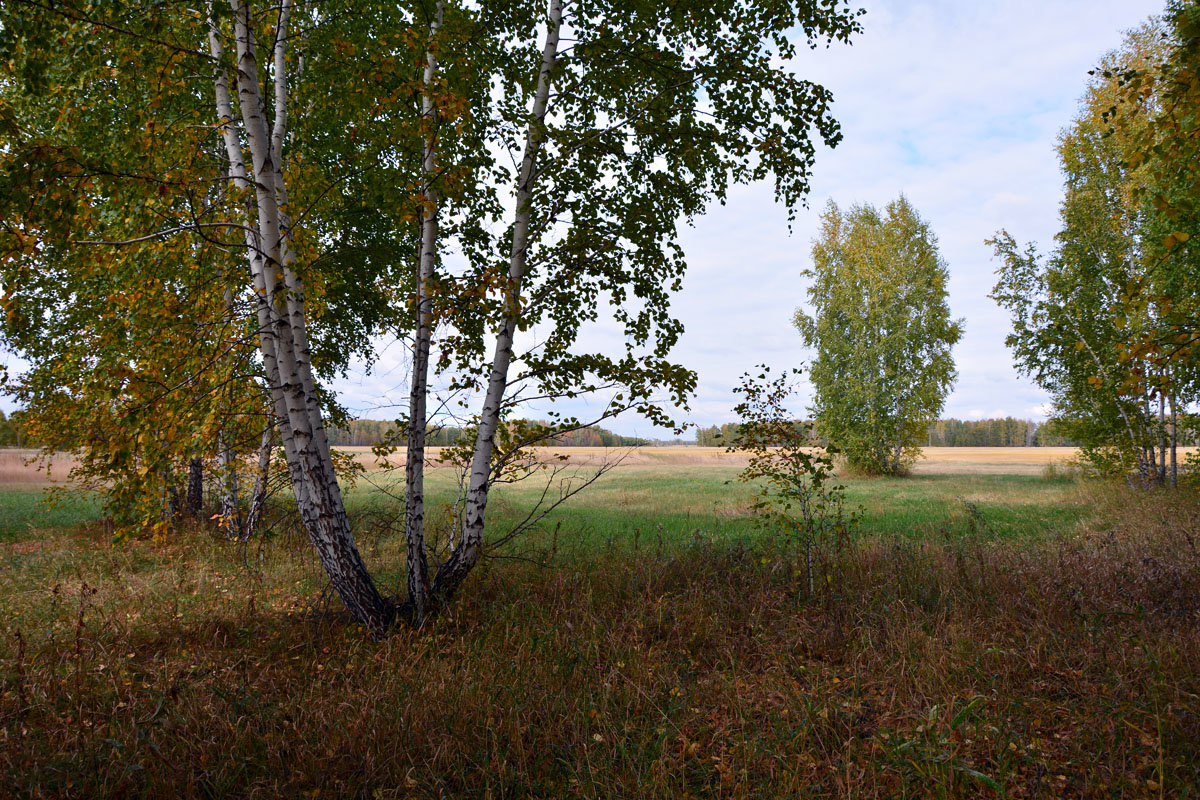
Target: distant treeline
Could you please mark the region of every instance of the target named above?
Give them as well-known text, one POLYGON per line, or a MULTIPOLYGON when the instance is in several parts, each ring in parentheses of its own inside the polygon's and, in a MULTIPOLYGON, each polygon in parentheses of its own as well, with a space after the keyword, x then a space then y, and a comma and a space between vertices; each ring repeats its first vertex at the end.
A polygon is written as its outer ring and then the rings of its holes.
MULTIPOLYGON (((333 446, 372 446, 385 441, 402 446, 404 441, 404 430, 394 421, 355 419, 350 421, 348 427, 331 428, 328 433, 330 442, 333 446)), ((647 439, 619 435, 597 425, 556 434, 551 444, 562 447, 587 446, 624 447, 647 444, 647 439)), ((427 445, 432 446, 449 446, 455 444, 463 434, 463 428, 446 426, 442 427, 431 426, 427 432, 427 445)), ((544 426, 550 423, 541 422, 544 426)))
MULTIPOLYGON (((939 420, 928 427, 926 446, 959 447, 982 446, 999 447, 1076 446, 1076 442, 1061 434, 1053 421, 1044 423, 1007 417, 1002 419, 964 420, 953 419, 939 420)), ((697 429, 697 443, 701 446, 723 446, 731 443, 738 434, 737 422, 697 429)), ((797 424, 812 427, 810 422, 798 422, 797 424)))
MULTIPOLYGON (((700 446, 729 446, 738 438, 740 423, 726 423, 719 426, 714 425, 708 428, 697 428, 696 435, 696 444, 700 446)), ((811 430, 811 423, 804 421, 796 421, 796 426, 808 426, 811 430)))
MULTIPOLYGON (((330 427, 327 432, 330 443, 334 446, 373 446, 381 442, 388 441, 403 446, 404 430, 393 421, 362 419, 352 419, 347 427, 330 427)), ((590 446, 625 447, 649 444, 648 439, 619 435, 597 425, 576 430, 557 434, 552 442, 556 446, 590 446)), ((42 443, 31 438, 26 434, 23 411, 17 410, 8 415, 0 410, 0 447, 39 447, 42 443)), ((431 427, 427 433, 427 445, 432 446, 447 446, 455 444, 463 433, 463 429, 456 427, 431 427)))
POLYGON ((1066 437, 1053 422, 1038 423, 1034 421, 1006 417, 1002 419, 969 420, 947 419, 938 421, 928 427, 927 446, 966 447, 974 446, 997 447, 1037 447, 1078 446, 1077 442, 1066 437))

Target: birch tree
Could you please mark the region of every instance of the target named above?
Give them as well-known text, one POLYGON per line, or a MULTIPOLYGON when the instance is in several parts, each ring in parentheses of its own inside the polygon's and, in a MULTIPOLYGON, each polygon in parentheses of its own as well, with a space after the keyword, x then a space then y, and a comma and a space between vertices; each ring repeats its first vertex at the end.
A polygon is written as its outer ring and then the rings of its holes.
POLYGON ((296 254, 282 154, 288 130, 289 81, 293 65, 287 60, 292 4, 286 0, 279 5, 269 52, 274 99, 272 119, 268 120, 264 85, 267 72, 261 63, 256 30, 259 24, 248 1, 232 0, 232 19, 220 17, 209 5, 209 47, 214 67, 215 116, 229 158, 229 178, 235 188, 252 195, 244 225, 247 256, 257 304, 258 342, 299 512, 312 543, 336 591, 354 617, 378 632, 389 626, 395 610, 377 589, 355 546, 325 431, 311 359, 304 280, 295 267, 296 254), (226 41, 232 41, 235 55, 234 82, 240 115, 235 117, 224 51, 226 41), (243 160, 243 149, 251 155, 248 161, 243 160))
MULTIPOLYGON (((834 145, 841 133, 829 113, 830 93, 781 66, 793 54, 796 37, 812 46, 849 37, 857 29, 856 14, 842 3, 784 3, 766 9, 748 2, 682 3, 664 7, 627 2, 483 4, 480 13, 485 29, 498 31, 504 50, 494 78, 505 89, 490 114, 497 145, 511 154, 513 167, 506 171, 513 212, 504 234, 494 241, 505 257, 479 253, 457 284, 482 294, 482 309, 442 338, 439 368, 456 371, 457 387, 481 394, 462 513, 456 521, 454 547, 433 575, 429 595, 441 603, 457 590, 483 553, 488 493, 497 476, 529 439, 502 446, 498 437, 507 416, 527 397, 554 398, 607 390, 612 400, 602 415, 633 408, 658 423, 671 424, 658 399, 681 405, 695 385, 695 374, 667 358, 683 329, 669 314, 669 293, 679 287, 686 264, 676 236, 679 223, 699 216, 711 201, 724 202, 730 183, 772 178, 778 198, 792 208, 805 194, 815 151, 814 135, 834 145), (607 307, 628 336, 624 354, 616 356, 579 349, 579 332, 607 307)), ((554 417, 552 427, 581 424, 573 417, 554 417)))
POLYGON ((85 25, 42 8, 7 7, 0 40, 8 69, 0 81, 0 174, 0 275, 5 313, 0 330, 5 345, 30 364, 5 387, 26 408, 25 415, 47 450, 70 450, 78 456, 70 474, 75 483, 100 492, 117 534, 148 527, 162 533, 172 524, 172 501, 196 465, 217 459, 218 439, 229 459, 255 450, 266 424, 252 348, 247 345, 244 327, 229 308, 239 279, 219 269, 226 256, 210 241, 197 237, 145 235, 163 227, 163 220, 185 220, 213 194, 204 185, 217 168, 214 153, 199 146, 200 133, 185 126, 161 125, 160 118, 186 117, 191 101, 171 93, 179 85, 172 69, 158 73, 162 93, 148 98, 137 70, 142 54, 133 46, 102 48, 85 25))
POLYGON ((823 216, 821 231, 812 248, 813 267, 802 273, 813 280, 807 292, 812 314, 797 310, 795 321, 807 346, 816 350, 810 373, 815 394, 812 408, 819 435, 843 453, 853 468, 872 474, 901 474, 919 453, 928 425, 937 419, 956 374, 951 348, 961 338, 963 322, 952 318, 947 301, 948 269, 938 250, 936 236, 903 195, 880 212, 869 205, 855 206, 845 213, 831 200, 823 216))
MULTIPOLYGON (((131 265, 130 283, 155 259, 151 245, 203 243, 226 260, 202 263, 201 274, 222 276, 252 308, 244 327, 254 345, 303 523, 334 587, 355 618, 379 633, 390 624, 396 609, 378 592, 355 546, 329 450, 322 382, 379 331, 415 331, 406 522, 411 603, 416 619, 454 594, 482 554, 487 491, 532 439, 583 423, 559 414, 545 427, 506 424, 523 400, 610 391, 606 415, 631 407, 664 424, 671 421, 659 402, 683 403, 696 376, 667 357, 683 329, 667 309, 685 268, 676 228, 725 198, 730 183, 772 178, 779 199, 792 207, 805 196, 817 139, 833 145, 840 136, 827 91, 782 67, 797 45, 847 39, 857 28, 856 14, 841 3, 686 2, 660 8, 634 2, 415 3, 402 6, 357 2, 264 5, 242 0, 190 7, 60 3, 49 9, 31 1, 17 3, 15 48, 26 48, 33 76, 47 60, 88 81, 112 73, 125 95, 98 92, 78 110, 110 138, 96 152, 107 165, 121 152, 128 162, 107 176, 102 191, 35 191, 46 225, 9 234, 12 253, 31 239, 39 256, 48 246, 78 254, 83 203, 104 208, 86 228, 131 265), (465 503, 451 552, 431 570, 424 566, 421 452, 430 368, 449 375, 450 389, 480 398, 465 503), (628 335, 624 353, 597 353, 579 346, 581 331, 607 308, 628 335), (149 207, 164 173, 170 209, 149 207), (150 156, 189 155, 176 174, 150 156), (212 172, 212 154, 219 152, 223 175, 212 172), (48 37, 39 26, 48 19, 58 28, 48 37), (67 40, 52 58, 54 35, 67 40)), ((31 160, 10 165, 31 186, 42 187, 35 170, 47 169, 56 188, 92 173, 33 145, 31 160)), ((60 112, 74 97, 56 87, 46 105, 60 112)), ((41 142, 53 142, 59 130, 37 125, 41 142)))
POLYGON ((1153 24, 1131 33, 1122 49, 1105 56, 1089 84, 1076 119, 1060 136, 1058 151, 1066 182, 1057 247, 1043 258, 1033 245, 1022 248, 1003 230, 991 242, 1001 263, 992 297, 1012 314, 1013 330, 1007 340, 1019 368, 1051 394, 1056 422, 1067 435, 1080 441, 1083 456, 1101 472, 1135 477, 1142 483, 1174 483, 1178 473, 1179 416, 1200 394, 1186 313, 1195 303, 1194 287, 1189 286, 1195 256, 1184 243, 1190 238, 1167 196, 1176 192, 1161 182, 1162 172, 1147 138, 1163 104, 1153 87, 1164 84, 1147 78, 1145 92, 1122 101, 1126 70, 1156 76, 1166 55, 1161 31, 1153 24))
MULTIPOLYGON (((408 19, 399 9, 381 4, 303 6, 213 2, 199 9, 110 4, 16 4, 6 7, 3 40, 15 74, 4 86, 11 142, 5 154, 5 300, 13 340, 22 348, 42 331, 59 343, 70 341, 70 331, 31 324, 28 301, 42 265, 61 264, 61 291, 47 290, 46 301, 87 314, 86 298, 99 325, 123 332, 101 340, 95 352, 142 374, 162 368, 168 344, 147 363, 129 363, 130 346, 148 347, 161 339, 151 320, 177 318, 192 328, 173 342, 188 357, 177 382, 160 381, 172 404, 156 419, 168 439, 199 435, 180 385, 203 386, 214 371, 196 345, 195 324, 224 325, 239 348, 254 346, 253 369, 232 372, 243 381, 260 375, 288 463, 301 516, 334 585, 355 618, 380 632, 391 620, 393 607, 378 594, 353 543, 324 430, 323 410, 331 406, 321 383, 367 346, 371 332, 404 323, 389 301, 406 286, 415 204, 400 177, 411 158, 410 132, 391 130, 414 118, 406 73, 408 19), (203 287, 204 307, 163 303, 185 286, 203 287), (369 77, 374 93, 355 89, 330 98, 329 85, 360 85, 369 77), (105 297, 128 303, 127 317, 104 308, 105 297), (289 116, 297 92, 305 98, 298 121, 289 116), (357 51, 369 57, 369 69, 348 56, 357 51), (106 295, 88 275, 106 278, 106 295)), ((81 376, 107 377, 95 357, 71 373, 59 358, 56 375, 69 396, 94 405, 100 396, 81 376)), ((120 384, 113 410, 127 408, 128 384, 120 384)))

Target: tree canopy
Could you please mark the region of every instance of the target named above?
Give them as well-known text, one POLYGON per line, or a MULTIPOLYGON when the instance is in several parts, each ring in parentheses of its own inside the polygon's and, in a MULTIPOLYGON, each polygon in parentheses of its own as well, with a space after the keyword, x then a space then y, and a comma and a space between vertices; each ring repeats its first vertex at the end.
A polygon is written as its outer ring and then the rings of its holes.
MULTIPOLYGON (((1080 442, 1085 456, 1097 469, 1116 474, 1137 473, 1144 481, 1175 481, 1181 416, 1200 391, 1191 331, 1196 298, 1196 256, 1186 229, 1190 169, 1166 163, 1188 145, 1189 131, 1175 127, 1176 113, 1192 113, 1171 96, 1187 87, 1167 77, 1186 73, 1187 39, 1172 40, 1155 24, 1131 33, 1122 49, 1105 56, 1088 85, 1078 116, 1060 137, 1058 151, 1066 183, 1056 248, 1043 258, 1032 245, 1021 248, 1010 234, 1002 231, 991 241, 1001 262, 993 297, 1012 314, 1013 332, 1006 338, 1019 367, 1052 395, 1055 418, 1067 435, 1080 442)), ((1176 36, 1188 14, 1181 9, 1176 16, 1176 36)))

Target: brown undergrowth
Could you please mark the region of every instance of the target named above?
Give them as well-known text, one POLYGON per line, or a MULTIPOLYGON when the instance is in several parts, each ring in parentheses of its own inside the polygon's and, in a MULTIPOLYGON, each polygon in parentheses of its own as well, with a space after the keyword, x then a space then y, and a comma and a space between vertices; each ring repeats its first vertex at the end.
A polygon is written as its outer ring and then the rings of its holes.
POLYGON ((197 534, 178 542, 113 551, 84 534, 29 557, 65 560, 50 582, 7 597, 0 705, 0 795, 17 797, 594 797, 599 798, 1196 797, 1200 784, 1200 557, 1190 537, 1200 523, 1195 503, 1179 494, 1109 496, 1103 529, 1037 543, 998 543, 969 528, 936 542, 879 541, 826 554, 816 597, 807 598, 798 557, 771 545, 751 549, 704 539, 669 549, 617 548, 548 570, 507 563, 484 570, 429 631, 400 631, 382 644, 305 606, 312 593, 295 583, 312 569, 306 557, 278 543, 237 556, 256 569, 239 568, 225 546, 197 534))

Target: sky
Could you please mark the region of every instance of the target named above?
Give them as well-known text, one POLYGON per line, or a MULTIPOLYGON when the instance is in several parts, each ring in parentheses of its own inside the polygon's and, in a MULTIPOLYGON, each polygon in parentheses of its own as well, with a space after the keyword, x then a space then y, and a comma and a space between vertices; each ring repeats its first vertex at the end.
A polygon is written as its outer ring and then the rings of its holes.
POLYGON ((1048 250, 1057 231, 1062 182, 1055 150, 1057 135, 1073 118, 1091 69, 1105 52, 1120 46, 1124 32, 1163 10, 1160 0, 942 0, 877 0, 865 4, 864 31, 850 46, 805 52, 794 64, 797 74, 830 87, 835 97, 834 114, 843 126, 844 140, 836 149, 819 152, 808 209, 800 211, 792 236, 788 236, 785 210, 773 204, 769 186, 750 186, 735 193, 727 207, 715 209, 683 238, 691 260, 688 281, 674 306, 688 328, 678 358, 701 374, 693 418, 701 424, 731 420, 731 390, 740 374, 758 361, 788 367, 806 358, 798 333, 789 323, 795 308, 804 302, 805 283, 799 273, 807 266, 820 212, 831 197, 842 207, 858 202, 881 206, 903 192, 933 227, 950 270, 949 300, 953 315, 965 319, 965 334, 954 350, 959 375, 942 416, 968 419, 1007 416, 1043 419, 1048 397, 1030 381, 1017 376, 1004 340, 1009 330, 1007 315, 988 298, 996 265, 984 241, 1003 227, 1021 242, 1035 241, 1048 250))
MULTIPOLYGON (((1073 118, 1091 69, 1105 52, 1120 46, 1124 32, 1162 10, 1162 0, 872 0, 864 3, 863 32, 850 44, 802 51, 791 65, 798 75, 829 87, 845 139, 834 149, 819 149, 807 208, 800 209, 789 234, 786 209, 775 203, 769 184, 740 187, 682 234, 690 269, 671 307, 686 327, 674 359, 698 372, 700 383, 687 420, 704 426, 732 421, 738 376, 762 362, 778 369, 801 365, 808 355, 790 319, 805 299, 805 270, 821 210, 832 197, 842 208, 858 202, 882 206, 903 192, 934 229, 950 271, 949 300, 953 315, 965 319, 965 334, 954 350, 959 375, 942 416, 969 419, 993 417, 1045 418, 1047 395, 1017 373, 1003 341, 1009 329, 1007 315, 988 298, 996 265, 984 241, 1003 227, 1021 242, 1036 241, 1048 250, 1057 229, 1062 186, 1055 150, 1057 135, 1073 118)), ((337 386, 347 407, 364 416, 395 417, 394 404, 404 401, 403 347, 386 350, 374 375, 355 370, 337 386)), ((655 437, 667 435, 631 415, 604 424, 622 433, 655 437)), ((610 330, 595 333, 595 342, 618 348, 610 330)), ((801 395, 796 405, 801 412, 809 397, 801 395)))
MULTIPOLYGON (((681 235, 690 268, 672 307, 686 329, 673 357, 699 374, 699 386, 686 420, 703 425, 734 421, 734 387, 742 373, 763 362, 778 370, 801 365, 808 356, 790 319, 805 299, 805 270, 821 211, 830 197, 843 207, 859 202, 882 206, 903 192, 933 227, 950 272, 949 300, 953 314, 965 320, 965 334, 954 351, 959 374, 942 416, 972 419, 1004 416, 1043 419, 1048 396, 1015 372, 1004 342, 1009 319, 988 297, 996 266, 984 241, 1003 227, 1021 242, 1036 241, 1048 250, 1057 227, 1062 185, 1055 152, 1056 135, 1071 122, 1091 70, 1104 53, 1120 45, 1124 32, 1162 10, 1163 0, 864 0, 863 32, 851 44, 802 51, 790 66, 800 76, 823 84, 835 94, 833 110, 845 137, 837 149, 819 149, 807 208, 799 208, 790 234, 786 209, 775 203, 770 185, 741 186, 681 235)), ((394 419, 407 395, 406 349, 394 343, 383 348, 372 371, 356 366, 332 387, 353 415, 394 419)), ((621 433, 655 437, 669 435, 630 415, 605 424, 621 433)), ((617 354, 620 346, 612 326, 600 325, 587 343, 617 354)), ((801 396, 796 405, 801 414, 809 397, 801 396)), ((11 411, 11 399, 2 398, 0 407, 11 411)))

